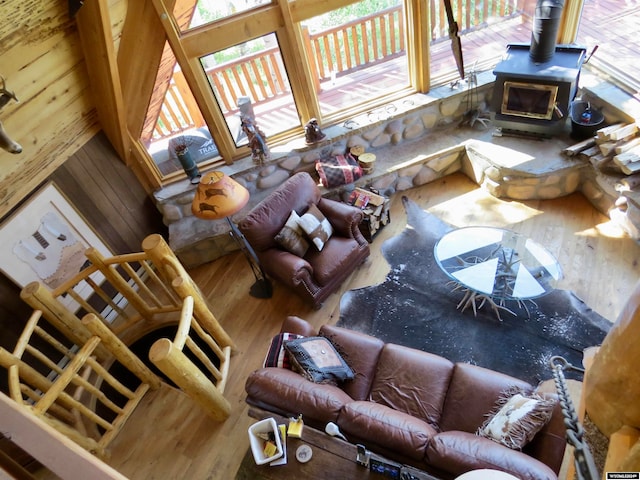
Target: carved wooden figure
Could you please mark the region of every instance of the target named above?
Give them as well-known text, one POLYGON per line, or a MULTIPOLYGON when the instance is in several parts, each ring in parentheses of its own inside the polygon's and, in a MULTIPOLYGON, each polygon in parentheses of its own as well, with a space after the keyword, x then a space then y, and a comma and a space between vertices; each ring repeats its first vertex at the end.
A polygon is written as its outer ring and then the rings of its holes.
MULTIPOLYGON (((0 148, 8 152, 18 154, 22 152, 22 146, 18 143, 11 139, 5 130, 1 122, 0 123, 0 148)), ((14 92, 7 90, 4 77, 0 76, 0 110, 12 100, 17 102, 18 100, 14 92)))

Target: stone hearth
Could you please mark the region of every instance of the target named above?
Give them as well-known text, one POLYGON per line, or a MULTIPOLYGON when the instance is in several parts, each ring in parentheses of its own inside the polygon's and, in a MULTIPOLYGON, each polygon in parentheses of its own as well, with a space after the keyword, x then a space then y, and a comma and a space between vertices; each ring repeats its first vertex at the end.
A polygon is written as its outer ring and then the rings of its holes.
MULTIPOLYGON (((620 221, 625 230, 636 238, 640 223, 640 198, 629 198, 627 212, 619 212, 614 207, 619 195, 615 188, 618 178, 603 174, 584 161, 562 156, 562 149, 574 143, 569 134, 570 126, 568 121, 566 130, 550 139, 536 139, 495 135, 495 128, 477 123, 473 126, 459 126, 468 107, 468 90, 442 87, 424 95, 417 94, 355 118, 350 123, 324 129, 328 138, 313 146, 305 146, 303 137, 287 145, 272 147, 272 159, 263 166, 254 166, 248 158, 220 169, 247 187, 251 194, 250 203, 233 217, 236 221, 291 175, 300 171, 314 172, 315 159, 346 151, 351 146, 360 145, 377 157, 374 171, 355 182, 358 187, 372 187, 387 195, 426 184, 456 172, 462 172, 497 197, 517 200, 552 199, 580 191, 600 211, 620 221)), ((225 221, 206 221, 195 218, 189 209, 196 189, 185 180, 161 189, 154 194, 157 205, 169 227, 170 245, 182 262, 190 268, 218 258, 236 249, 225 221)), ((602 81, 593 81, 594 88, 580 91, 580 96, 605 113, 606 123, 629 122, 640 117, 640 104, 635 100, 636 111, 629 114, 628 102, 624 104, 625 111, 615 106, 624 102, 612 99, 611 89, 602 90, 602 81)), ((480 74, 478 91, 473 94, 481 110, 490 104, 493 74, 480 74)), ((340 198, 350 188, 344 186, 325 192, 327 197, 340 198)), ((581 82, 588 84, 591 79, 583 72, 581 82)), ((625 96, 614 89, 614 96, 625 96)))

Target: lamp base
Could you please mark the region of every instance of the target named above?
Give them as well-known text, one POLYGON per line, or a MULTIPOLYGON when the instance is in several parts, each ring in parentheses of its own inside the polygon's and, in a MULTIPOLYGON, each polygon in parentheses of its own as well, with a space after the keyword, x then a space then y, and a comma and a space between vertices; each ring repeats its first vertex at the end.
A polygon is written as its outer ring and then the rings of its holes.
POLYGON ((271 298, 273 292, 272 285, 269 279, 263 278, 264 279, 259 279, 251 286, 250 291, 250 295, 256 298, 271 298))

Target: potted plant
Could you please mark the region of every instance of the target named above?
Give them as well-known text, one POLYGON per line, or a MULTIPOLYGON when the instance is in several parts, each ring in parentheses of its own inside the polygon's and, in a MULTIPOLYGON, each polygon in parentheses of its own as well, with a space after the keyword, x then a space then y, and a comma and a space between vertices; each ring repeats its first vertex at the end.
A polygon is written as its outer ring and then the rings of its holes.
POLYGON ((181 135, 181 136, 175 138, 172 143, 172 147, 182 167, 189 178, 192 184, 196 184, 200 182, 201 175, 195 161, 192 157, 188 147, 188 144, 185 137, 181 135))

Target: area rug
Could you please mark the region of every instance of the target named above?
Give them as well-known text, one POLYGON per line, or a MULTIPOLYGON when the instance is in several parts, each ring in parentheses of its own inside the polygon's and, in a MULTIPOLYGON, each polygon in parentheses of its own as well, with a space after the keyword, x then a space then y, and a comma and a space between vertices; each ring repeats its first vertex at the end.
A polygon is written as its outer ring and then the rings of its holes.
MULTIPOLYGON (((535 384, 553 377, 549 362, 552 356, 562 356, 573 365, 581 366, 584 348, 601 344, 612 323, 591 309, 571 291, 557 289, 533 302, 528 301, 526 310, 511 302, 506 304, 516 315, 501 311, 501 321, 487 304, 475 314, 471 308, 462 312, 456 308, 463 295, 461 291, 453 291, 449 279, 439 268, 434 258, 433 249, 438 239, 452 227, 403 196, 403 204, 407 213, 407 227, 401 234, 386 241, 381 247, 383 255, 392 268, 382 284, 348 291, 341 297, 339 326, 369 334, 388 342, 404 345, 440 355, 454 362, 467 362, 505 373, 535 384)), ((566 378, 582 379, 580 373, 566 372, 566 378)))

